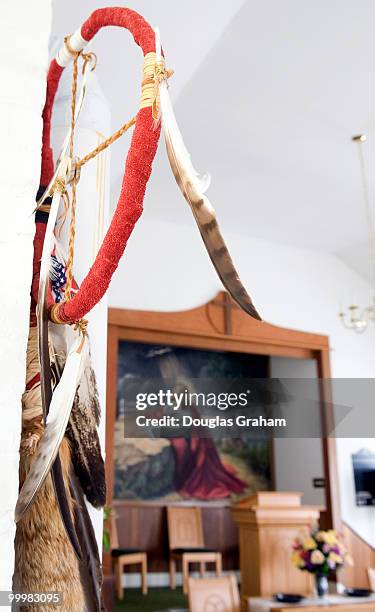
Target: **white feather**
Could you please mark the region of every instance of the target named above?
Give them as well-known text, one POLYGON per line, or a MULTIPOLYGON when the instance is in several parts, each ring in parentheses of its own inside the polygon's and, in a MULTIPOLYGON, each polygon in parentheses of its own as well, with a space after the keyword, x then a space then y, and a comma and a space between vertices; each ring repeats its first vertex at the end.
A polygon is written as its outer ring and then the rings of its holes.
POLYGON ((171 100, 169 94, 167 81, 163 81, 160 85, 159 92, 163 131, 168 134, 173 144, 176 156, 181 166, 183 166, 193 185, 196 192, 202 195, 208 190, 211 182, 211 178, 209 172, 201 175, 196 171, 192 163, 190 155, 186 147, 175 116, 171 100))
POLYGON ((19 521, 30 505, 44 482, 56 457, 67 426, 77 387, 81 378, 84 364, 87 353, 87 342, 86 337, 77 337, 69 352, 61 378, 54 391, 47 420, 44 434, 38 449, 37 455, 31 466, 26 479, 21 489, 17 503, 15 521, 19 521))
MULTIPOLYGON (((190 155, 186 147, 175 116, 168 89, 168 83, 164 79, 159 87, 159 94, 162 124, 164 132, 168 134, 173 144, 176 156, 181 166, 183 166, 196 192, 202 195, 208 190, 211 182, 211 178, 209 172, 201 175, 196 171, 192 163, 190 155)), ((155 39, 156 61, 162 61, 160 33, 158 28, 155 28, 155 39)))

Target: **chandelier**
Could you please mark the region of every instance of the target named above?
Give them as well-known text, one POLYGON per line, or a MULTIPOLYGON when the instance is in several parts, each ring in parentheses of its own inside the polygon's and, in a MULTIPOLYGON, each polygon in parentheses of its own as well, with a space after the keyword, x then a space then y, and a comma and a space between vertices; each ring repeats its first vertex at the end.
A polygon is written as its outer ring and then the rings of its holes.
MULTIPOLYGON (((369 193, 366 173, 363 150, 363 146, 367 138, 365 134, 353 136, 352 141, 357 144, 361 176, 364 204, 365 205, 366 217, 368 227, 369 243, 371 254, 372 263, 375 271, 375 236, 374 227, 369 197, 369 193)), ((375 322, 375 296, 374 294, 373 303, 361 309, 360 306, 354 303, 348 307, 348 313, 342 310, 339 314, 340 319, 345 328, 350 329, 358 333, 363 333, 367 328, 369 321, 375 322)))

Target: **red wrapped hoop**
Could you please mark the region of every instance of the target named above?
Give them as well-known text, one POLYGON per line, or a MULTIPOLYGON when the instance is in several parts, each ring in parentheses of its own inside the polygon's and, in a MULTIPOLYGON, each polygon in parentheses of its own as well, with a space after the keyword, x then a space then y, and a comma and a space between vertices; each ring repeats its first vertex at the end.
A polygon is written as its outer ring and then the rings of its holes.
MULTIPOLYGON (((152 165, 156 152, 160 134, 160 125, 155 127, 151 106, 139 110, 125 166, 125 171, 119 200, 111 223, 94 263, 74 297, 69 301, 56 305, 54 314, 56 319, 70 324, 82 318, 100 301, 107 289, 113 274, 125 249, 129 237, 143 209, 143 202, 146 186, 151 173, 152 165)), ((142 48, 144 55, 155 50, 155 34, 150 25, 138 13, 126 8, 106 8, 95 10, 81 28, 81 37, 87 42, 93 38, 100 28, 108 26, 124 27, 130 31, 136 43, 142 48)), ((53 59, 48 72, 46 104, 43 113, 43 139, 41 185, 47 185, 52 178, 54 169, 52 152, 50 144, 50 132, 53 103, 63 68, 53 59)), ((45 225, 37 222, 35 246, 43 242, 45 225)), ((34 255, 34 267, 37 262, 40 249, 36 247, 34 255)), ((33 290, 33 297, 36 302, 36 297, 33 290)))

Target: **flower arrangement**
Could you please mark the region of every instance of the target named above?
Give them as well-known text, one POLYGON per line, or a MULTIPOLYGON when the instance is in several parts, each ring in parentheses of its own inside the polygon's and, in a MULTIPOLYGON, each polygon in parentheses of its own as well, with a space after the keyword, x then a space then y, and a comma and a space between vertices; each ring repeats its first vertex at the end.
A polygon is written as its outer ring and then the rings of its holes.
POLYGON ((335 571, 345 564, 352 565, 353 561, 347 551, 343 542, 338 533, 334 530, 323 531, 319 530, 315 530, 308 536, 300 537, 296 539, 293 545, 292 560, 293 565, 299 569, 305 571, 323 576, 327 576, 330 571, 335 571))

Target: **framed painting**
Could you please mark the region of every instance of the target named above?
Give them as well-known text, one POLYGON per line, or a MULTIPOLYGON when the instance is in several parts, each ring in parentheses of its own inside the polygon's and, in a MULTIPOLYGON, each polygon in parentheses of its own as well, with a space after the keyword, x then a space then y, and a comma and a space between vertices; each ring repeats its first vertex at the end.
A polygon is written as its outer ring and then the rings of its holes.
POLYGON ((165 503, 186 500, 197 500, 201 502, 216 502, 220 500, 234 500, 244 495, 248 496, 256 491, 272 489, 272 441, 252 439, 246 428, 239 438, 224 437, 158 438, 147 437, 137 438, 127 438, 124 429, 124 412, 132 409, 134 392, 148 392, 152 380, 170 380, 178 375, 186 388, 191 388, 196 380, 209 378, 214 389, 216 380, 246 378, 267 378, 269 357, 262 355, 252 355, 227 351, 218 351, 135 342, 121 340, 118 346, 116 416, 114 434, 114 486, 113 493, 116 500, 151 500, 165 503))

